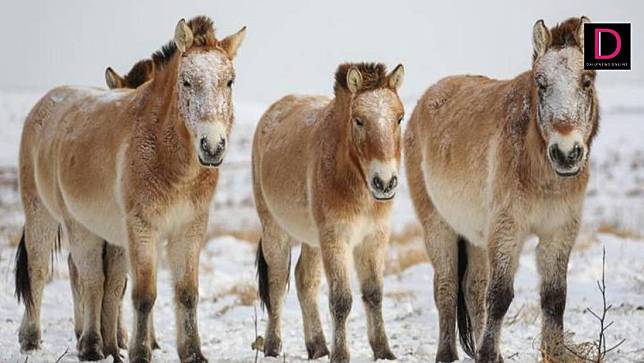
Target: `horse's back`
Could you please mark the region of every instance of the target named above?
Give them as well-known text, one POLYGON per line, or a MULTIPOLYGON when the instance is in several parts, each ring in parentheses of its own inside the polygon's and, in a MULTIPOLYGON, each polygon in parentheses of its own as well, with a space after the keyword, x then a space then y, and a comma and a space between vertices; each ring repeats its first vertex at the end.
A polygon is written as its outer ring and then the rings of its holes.
POLYGON ((299 240, 313 242, 317 239, 310 209, 310 199, 307 180, 319 154, 315 150, 320 141, 316 137, 319 122, 323 122, 324 112, 330 101, 328 97, 310 96, 297 96, 291 95, 283 98, 273 104, 265 113, 258 124, 253 145, 253 179, 257 208, 263 222, 270 220, 277 223, 292 236, 299 240))
MULTIPOLYGON (((418 196, 413 198, 426 198, 420 192, 422 183, 432 204, 443 218, 455 230, 475 243, 482 240, 484 233, 485 212, 488 189, 489 161, 495 151, 495 146, 503 129, 502 104, 500 100, 506 94, 508 81, 499 81, 480 76, 454 76, 443 79, 429 88, 419 101, 412 115, 406 134, 406 146, 411 149, 405 151, 411 155, 407 173, 423 180, 414 180, 418 196)), ((416 204, 420 207, 427 208, 426 203, 416 204)))

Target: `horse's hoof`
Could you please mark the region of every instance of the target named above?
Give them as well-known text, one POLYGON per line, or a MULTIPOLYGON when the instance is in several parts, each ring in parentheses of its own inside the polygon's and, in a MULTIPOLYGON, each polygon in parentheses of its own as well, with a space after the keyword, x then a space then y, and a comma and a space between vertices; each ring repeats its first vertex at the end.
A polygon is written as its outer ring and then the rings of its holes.
POLYGON ((158 343, 156 339, 154 339, 151 344, 152 349, 155 350, 159 350, 161 349, 159 344, 158 343))
POLYGON ((137 350, 137 348, 130 349, 129 355, 129 359, 130 363, 150 363, 152 355, 151 353, 151 349, 145 346, 139 346, 137 350))
POLYGON ((102 342, 101 338, 98 334, 94 333, 90 333, 81 337, 78 343, 78 356, 81 361, 94 361, 104 359, 102 342))
POLYGON ((435 362, 438 363, 450 363, 456 361, 460 360, 459 359, 458 355, 455 350, 448 346, 447 347, 442 349, 440 347, 437 352, 435 362))
POLYGON ((281 338, 276 336, 268 336, 264 343, 264 356, 267 357, 277 357, 280 355, 282 343, 281 342, 281 338))
POLYGON ((306 347, 308 355, 308 359, 311 360, 319 358, 325 356, 329 355, 329 351, 326 345, 325 339, 323 335, 318 336, 313 338, 310 342, 306 342, 306 347))
POLYGON ((344 349, 345 350, 335 350, 331 353, 330 362, 331 363, 349 363, 350 361, 350 356, 348 350, 344 349))
POLYGON ((183 363, 208 363, 208 361, 203 354, 199 351, 192 354, 188 357, 186 358, 182 358, 181 361, 183 363))
POLYGON ((117 344, 120 349, 128 350, 127 349, 127 344, 128 336, 126 331, 121 331, 119 328, 119 331, 117 333, 117 344))
POLYGON ((381 359, 382 360, 396 360, 397 358, 389 348, 386 348, 381 351, 377 352, 374 352, 374 359, 377 360, 381 359))
POLYGON ((28 327, 26 328, 22 328, 19 333, 19 338, 20 348, 22 352, 28 352, 34 350, 40 349, 40 331, 34 327, 28 327))
POLYGON ((106 357, 110 356, 113 357, 113 361, 114 363, 118 362, 122 362, 122 358, 123 358, 120 353, 120 350, 118 346, 114 347, 107 347, 107 346, 103 348, 103 352, 106 357))
POLYGON ((502 363, 505 361, 504 360, 500 353, 496 352, 482 351, 478 351, 476 357, 476 362, 479 363, 502 363))

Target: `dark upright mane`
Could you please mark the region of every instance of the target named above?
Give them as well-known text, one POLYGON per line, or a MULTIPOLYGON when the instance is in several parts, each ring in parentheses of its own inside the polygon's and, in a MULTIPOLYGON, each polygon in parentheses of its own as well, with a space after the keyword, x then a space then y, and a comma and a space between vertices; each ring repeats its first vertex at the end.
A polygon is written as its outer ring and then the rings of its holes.
POLYGON ((127 88, 136 88, 149 80, 153 77, 154 67, 154 62, 150 59, 144 59, 137 62, 132 68, 124 77, 127 88))
POLYGON ((347 81, 347 72, 353 67, 358 69, 362 76, 362 86, 360 90, 361 92, 384 87, 386 83, 386 68, 384 64, 378 63, 345 63, 339 66, 335 74, 335 83, 334 90, 341 88, 348 90, 347 81))
MULTIPOLYGON (((193 31, 193 42, 192 46, 218 46, 218 41, 215 37, 215 31, 213 23, 211 19, 205 16, 196 16, 187 22, 188 27, 193 31)), ((152 60, 156 69, 160 69, 171 60, 178 50, 173 40, 171 40, 160 49, 153 53, 152 60)))
POLYGON ((579 26, 581 25, 581 18, 569 18, 550 29, 551 40, 550 47, 561 48, 570 47, 572 46, 583 47, 583 44, 579 44, 578 33, 579 26))

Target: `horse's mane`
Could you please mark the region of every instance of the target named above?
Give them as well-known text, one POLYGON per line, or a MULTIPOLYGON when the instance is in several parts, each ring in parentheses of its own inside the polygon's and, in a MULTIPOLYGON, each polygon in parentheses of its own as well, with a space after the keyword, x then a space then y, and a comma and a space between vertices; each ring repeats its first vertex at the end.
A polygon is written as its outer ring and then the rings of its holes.
POLYGON ((335 74, 335 84, 334 89, 337 91, 340 87, 348 91, 347 80, 347 73, 351 68, 355 68, 360 71, 362 78, 362 86, 360 92, 381 88, 386 85, 386 66, 381 63, 344 63, 339 66, 335 74))
POLYGON ((128 88, 136 88, 149 80, 153 77, 154 67, 154 62, 150 59, 143 59, 134 64, 130 71, 123 77, 125 79, 125 83, 128 88))
MULTIPOLYGON (((196 16, 186 23, 193 33, 193 42, 192 46, 218 46, 218 41, 215 37, 215 31, 213 21, 209 18, 205 16, 196 16)), ((156 69, 160 69, 168 63, 176 53, 178 49, 173 39, 152 54, 152 61, 156 69)))
POLYGON ((579 44, 579 40, 577 36, 579 27, 581 24, 581 18, 569 18, 550 29, 551 40, 550 47, 561 48, 570 47, 572 46, 583 47, 583 44, 579 44))

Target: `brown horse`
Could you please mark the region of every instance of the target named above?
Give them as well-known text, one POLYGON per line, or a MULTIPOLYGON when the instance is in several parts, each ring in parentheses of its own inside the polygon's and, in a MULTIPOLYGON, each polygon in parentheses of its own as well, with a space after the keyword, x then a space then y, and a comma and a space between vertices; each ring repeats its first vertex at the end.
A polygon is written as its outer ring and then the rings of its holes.
POLYGON ((105 77, 107 86, 111 89, 118 88, 127 88, 134 89, 153 78, 154 72, 154 62, 150 59, 144 59, 137 62, 125 76, 121 76, 109 66, 105 71, 105 77))
POLYGON ((416 106, 405 134, 406 171, 417 216, 423 225, 426 247, 434 267, 434 295, 439 314, 439 343, 436 362, 450 362, 458 359, 455 343, 456 309, 462 345, 468 354, 476 353, 476 362, 502 362, 499 341, 503 318, 513 298, 513 280, 522 246, 528 234, 536 234, 539 238, 537 253, 538 269, 541 275, 542 339, 542 354, 553 361, 562 361, 567 352, 563 344, 563 316, 566 299, 566 273, 569 256, 577 235, 588 176, 588 157, 592 141, 598 129, 598 105, 594 84, 595 72, 583 69, 583 24, 589 20, 584 17, 569 19, 548 31, 541 19, 534 26, 534 53, 532 69, 511 80, 500 81, 478 76, 457 76, 447 78, 430 87, 416 106))
POLYGON ((401 64, 387 75, 383 64, 342 64, 336 72, 335 99, 318 96, 287 96, 272 105, 262 117, 255 132, 252 157, 255 202, 262 225, 262 236, 258 248, 257 261, 260 296, 269 313, 264 350, 265 356, 277 356, 281 349, 281 310, 289 276, 290 246, 296 241, 304 242, 296 270, 297 291, 303 316, 305 340, 309 358, 314 359, 328 354, 317 305, 321 264, 325 270, 329 287, 329 302, 333 323, 333 338, 331 362, 349 362, 349 354, 346 339, 346 321, 353 303, 347 266, 348 259, 353 255, 367 315, 369 341, 376 359, 396 359, 390 349, 385 331, 382 310, 383 268, 389 234, 389 219, 392 202, 398 182, 398 169, 400 158, 400 122, 403 116, 403 107, 397 93, 404 76, 401 64))
MULTIPOLYGON (((104 286, 101 319, 101 334, 103 338, 103 345, 110 347, 115 344, 110 340, 113 339, 112 324, 113 314, 118 314, 116 332, 116 342, 119 348, 127 350, 127 331, 123 321, 122 306, 122 301, 125 291, 127 280, 127 267, 124 248, 110 244, 106 242, 104 246, 103 259, 103 268, 105 281, 104 286)), ((151 59, 145 59, 135 63, 131 70, 123 78, 110 67, 105 70, 106 83, 110 89, 119 88, 136 88, 153 78, 153 63, 151 59)), ((81 293, 82 291, 77 268, 70 253, 68 257, 68 264, 73 295, 74 315, 74 327, 77 344, 82 334, 83 324, 83 309, 81 293)), ((151 311, 150 324, 151 345, 153 349, 160 349, 154 329, 154 319, 151 311)))
POLYGON ((52 90, 38 102, 27 117, 22 134, 19 167, 21 195, 26 217, 24 235, 18 249, 16 276, 18 296, 25 302, 26 308, 19 334, 22 350, 37 349, 40 339, 40 304, 54 238, 59 224, 68 239, 73 260, 77 266, 82 291, 83 327, 79 343, 79 358, 84 359, 100 359, 106 353, 119 360, 117 346, 104 347, 101 335, 101 309, 105 276, 101 266, 104 240, 125 248, 133 282, 132 294, 135 314, 133 335, 129 347, 130 362, 148 362, 151 357, 149 318, 156 296, 156 250, 159 242, 168 239, 167 255, 175 286, 177 346, 181 361, 198 362, 206 361, 201 352, 197 321, 198 281, 198 259, 208 220, 208 209, 218 178, 217 166, 222 163, 233 118, 232 105, 233 59, 245 34, 245 29, 222 40, 216 40, 211 20, 199 16, 188 23, 182 20, 177 24, 174 40, 153 55, 154 79, 135 90, 106 90, 88 88, 62 87, 52 90))

